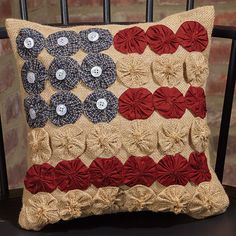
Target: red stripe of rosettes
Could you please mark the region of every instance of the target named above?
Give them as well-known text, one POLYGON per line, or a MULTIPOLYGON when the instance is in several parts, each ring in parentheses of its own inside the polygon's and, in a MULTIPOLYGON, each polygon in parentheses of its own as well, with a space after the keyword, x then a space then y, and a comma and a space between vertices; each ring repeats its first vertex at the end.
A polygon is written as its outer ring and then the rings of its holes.
POLYGON ((184 96, 177 88, 161 87, 156 90, 153 94, 145 88, 130 88, 125 91, 119 98, 119 113, 125 118, 129 120, 140 119, 146 119, 151 116, 154 110, 157 110, 159 114, 166 118, 180 118, 184 115, 186 108, 190 110, 195 117, 199 117, 204 118, 206 115, 206 107, 205 94, 203 88, 190 86, 184 97, 184 96))
POLYGON ((204 51, 208 44, 208 37, 207 30, 199 23, 195 21, 185 21, 179 28, 175 34, 171 29, 164 25, 158 25, 150 26, 145 33, 144 30, 136 26, 128 28, 121 30, 114 36, 113 43, 116 50, 120 52, 125 54, 130 53, 143 53, 147 45, 149 45, 150 49, 159 55, 166 54, 171 54, 175 52, 180 45, 188 51, 190 52, 194 51, 198 51, 200 52, 204 51))
POLYGON ((24 182, 26 189, 33 194, 40 192, 52 192, 57 188, 65 192, 75 189, 85 190, 92 184, 98 188, 108 186, 117 186, 126 185, 130 187, 136 185, 141 184, 147 186, 151 186, 156 181, 165 186, 174 185, 181 185, 185 186, 189 181, 197 185, 202 182, 211 180, 211 175, 208 166, 206 157, 204 153, 192 152, 189 157, 189 160, 185 159, 182 155, 178 154, 173 156, 167 155, 165 156, 157 163, 149 156, 138 157, 130 156, 123 165, 117 157, 105 158, 97 158, 91 163, 89 167, 86 167, 79 158, 68 161, 61 161, 54 167, 46 163, 39 165, 34 165, 28 169, 24 182))

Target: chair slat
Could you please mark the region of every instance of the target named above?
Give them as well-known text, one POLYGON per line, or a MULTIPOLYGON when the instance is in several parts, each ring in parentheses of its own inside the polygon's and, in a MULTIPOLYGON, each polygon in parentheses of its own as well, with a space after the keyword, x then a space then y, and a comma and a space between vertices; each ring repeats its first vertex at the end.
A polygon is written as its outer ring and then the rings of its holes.
POLYGON ((6 166, 5 154, 4 147, 3 134, 2 130, 2 126, 1 117, 0 118, 0 200, 5 199, 8 197, 8 193, 9 191, 8 186, 8 182, 6 166))
POLYGON ((153 0, 146 0, 146 22, 153 22, 153 0))
POLYGON ((61 23, 64 25, 68 25, 69 23, 69 19, 68 8, 68 4, 67 0, 60 0, 61 17, 61 23))
POLYGON ((28 20, 28 14, 27 5, 27 1, 25 0, 19 0, 20 10, 21 19, 26 20, 28 20))
POLYGON ((232 40, 232 43, 230 57, 228 69, 228 73, 227 78, 224 99, 222 114, 218 144, 217 156, 215 170, 217 175, 220 181, 222 182, 223 178, 224 169, 227 146, 228 136, 229 131, 232 108, 236 78, 236 40, 232 40))
POLYGON ((187 11, 193 9, 194 7, 194 0, 187 0, 186 5, 186 9, 187 11))
POLYGON ((103 20, 105 24, 107 24, 111 23, 111 11, 110 13, 111 5, 110 0, 103 0, 103 20))

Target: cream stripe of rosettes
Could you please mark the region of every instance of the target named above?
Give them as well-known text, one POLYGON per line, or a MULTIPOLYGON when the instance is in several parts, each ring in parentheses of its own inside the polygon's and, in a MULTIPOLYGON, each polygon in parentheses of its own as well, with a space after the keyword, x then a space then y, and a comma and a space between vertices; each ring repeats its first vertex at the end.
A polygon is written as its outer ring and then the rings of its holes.
POLYGON ((61 219, 66 220, 83 216, 87 216, 93 214, 97 215, 122 211, 133 211, 150 210, 156 212, 162 211, 163 212, 170 211, 176 214, 185 213, 197 219, 204 218, 213 215, 223 213, 229 205, 229 201, 227 196, 224 191, 223 187, 219 183, 213 182, 203 182, 197 186, 194 193, 189 193, 184 186, 177 185, 169 186, 157 195, 152 188, 141 185, 137 185, 126 190, 121 189, 117 187, 109 187, 99 188, 93 197, 89 194, 80 190, 73 190, 68 192, 61 197, 47 193, 38 193, 29 198, 22 208, 19 220, 20 225, 26 229, 40 230, 42 228, 47 224, 54 223, 61 219))
POLYGON ((159 129, 155 131, 149 124, 148 121, 138 120, 131 121, 126 128, 121 131, 116 127, 106 123, 97 124, 92 127, 86 137, 86 132, 74 125, 66 125, 60 129, 56 129, 49 135, 44 128, 33 129, 29 134, 29 149, 33 164, 41 164, 49 161, 53 157, 59 160, 72 160, 83 154, 87 146, 87 149, 94 158, 99 157, 108 158, 117 154, 123 145, 126 150, 130 155, 139 156, 148 155, 154 152, 156 148, 159 148, 163 154, 173 155, 182 151, 189 140, 193 149, 199 152, 203 152, 207 148, 210 131, 206 122, 206 121, 200 118, 195 118, 190 127, 186 127, 185 122, 175 119, 167 120, 165 123, 161 124, 159 129))
POLYGON ((203 86, 205 82, 209 75, 209 71, 207 58, 200 52, 190 52, 185 60, 181 60, 175 56, 171 55, 162 55, 152 62, 151 63, 143 59, 143 57, 138 55, 130 55, 122 57, 117 63, 116 66, 117 75, 120 82, 122 82, 126 87, 133 88, 141 87, 142 86, 149 82, 153 75, 154 80, 158 85, 163 86, 168 86, 172 87, 178 85, 181 81, 185 79, 187 83, 189 83, 194 86, 203 86))

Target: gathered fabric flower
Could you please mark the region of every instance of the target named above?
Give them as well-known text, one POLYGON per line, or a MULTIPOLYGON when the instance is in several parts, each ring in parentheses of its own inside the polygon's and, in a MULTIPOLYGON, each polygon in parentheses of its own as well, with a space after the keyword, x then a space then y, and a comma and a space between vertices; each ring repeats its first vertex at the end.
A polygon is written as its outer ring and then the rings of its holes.
POLYGON ((148 45, 149 45, 150 49, 159 55, 166 54, 173 54, 177 49, 179 45, 179 44, 176 37, 174 33, 171 29, 164 25, 153 25, 155 26, 150 26, 146 32, 148 45))
POLYGON ((46 42, 46 48, 48 53, 55 57, 68 56, 70 56, 76 53, 79 49, 81 45, 81 42, 79 37, 77 33, 73 31, 68 31, 62 30, 64 31, 59 31, 51 34, 47 37, 46 42))
POLYGON ((96 90, 88 96, 85 100, 83 105, 84 109, 84 114, 94 123, 105 122, 109 122, 115 118, 117 114, 118 110, 118 100, 116 96, 111 92, 106 90, 101 89, 97 90, 96 90))
POLYGON ((29 147, 29 151, 31 159, 34 164, 42 164, 50 160, 52 152, 51 149, 49 141, 49 134, 42 128, 36 128, 32 130, 31 130, 29 134, 28 133, 29 147))
POLYGON ((195 51, 201 52, 204 51, 208 44, 208 35, 207 31, 199 22, 193 21, 185 21, 179 28, 176 33, 176 36, 179 44, 188 51, 190 52, 195 51))
POLYGON ((107 49, 112 45, 112 36, 109 30, 98 28, 91 28, 89 29, 80 31, 79 35, 81 43, 81 49, 86 53, 97 53, 107 49))
POLYGON ((81 65, 82 79, 85 85, 92 89, 100 89, 98 88, 105 89, 107 88, 116 81, 116 66, 114 62, 111 57, 105 54, 99 53, 95 54, 88 54, 83 60, 81 65))
POLYGON ((130 156, 123 166, 123 183, 130 187, 140 184, 150 187, 156 179, 156 164, 152 158, 147 156, 139 157, 130 156))
POLYGON ((51 96, 50 101, 50 119, 53 124, 57 126, 63 126, 63 125, 75 123, 80 116, 81 116, 83 108, 82 109, 82 104, 79 98, 72 93, 70 92, 61 91, 51 96))
POLYGON ((22 28, 16 38, 17 50, 18 54, 25 60, 36 58, 38 55, 43 49, 45 45, 45 40, 42 34, 39 32, 35 30, 28 28, 22 28))
POLYGON ((154 208, 151 208, 151 210, 156 211, 160 211, 165 212, 170 211, 176 214, 185 213, 186 213, 188 208, 188 204, 191 198, 191 197, 190 193, 186 190, 186 188, 180 185, 171 185, 173 186, 169 186, 162 191, 161 193, 157 194, 156 203, 155 201, 154 208))
POLYGON ((154 111, 153 101, 152 98, 152 94, 148 89, 144 88, 128 88, 119 98, 119 113, 125 118, 129 120, 140 119, 146 119, 151 116, 154 111))
POLYGON ((200 183, 195 192, 195 193, 188 206, 189 209, 188 214, 193 217, 197 219, 207 218, 206 217, 225 212, 225 211, 229 204, 229 200, 227 195, 221 185, 213 182, 202 182, 204 183, 200 183))
POLYGON ((180 153, 184 148, 188 140, 188 134, 189 130, 186 127, 184 123, 178 122, 173 120, 170 121, 165 123, 161 126, 159 131, 158 134, 158 140, 161 151, 165 154, 174 155, 172 154, 180 153))
POLYGON ((177 88, 173 87, 174 88, 164 87, 160 87, 154 92, 153 97, 153 103, 155 108, 158 112, 161 115, 166 118, 180 118, 184 115, 186 108, 185 99, 183 95, 177 88))
POLYGON ((98 215, 104 213, 111 213, 119 210, 120 197, 119 194, 119 188, 117 187, 102 187, 104 188, 99 188, 93 199, 93 205, 91 211, 96 215, 98 215))
POLYGON ((69 57, 61 57, 57 58, 54 58, 48 69, 49 80, 52 86, 57 89, 62 90, 70 90, 76 87, 82 76, 80 69, 80 66, 77 61, 69 57))
POLYGON ((210 130, 207 124, 207 122, 199 117, 195 118, 191 126, 190 134, 190 138, 191 144, 196 151, 200 152, 204 152, 208 145, 208 142, 210 134, 210 130))
POLYGON ((135 120, 130 123, 130 127, 129 128, 124 130, 122 137, 123 141, 123 144, 128 153, 135 156, 148 155, 152 153, 156 147, 157 145, 157 136, 155 132, 154 133, 152 127, 150 127, 148 122, 139 120, 135 120))
POLYGON ((73 125, 67 125, 59 129, 53 130, 53 133, 51 133, 51 144, 53 152, 53 155, 58 158, 64 160, 71 160, 76 158, 82 154, 85 150, 85 133, 82 129, 77 126, 73 125))
POLYGON ((137 53, 142 54, 144 51, 147 45, 147 40, 146 35, 144 30, 136 26, 133 27, 121 30, 115 35, 113 40, 113 44, 116 50, 120 52, 125 54, 132 53, 137 53))
POLYGON ((208 167, 207 159, 204 153, 194 152, 192 152, 189 157, 189 180, 195 184, 197 185, 201 183, 202 182, 208 181, 208 183, 211 179, 211 174, 208 167))
POLYGON ((188 183, 189 179, 189 168, 188 161, 183 156, 179 154, 175 154, 174 156, 167 155, 165 156, 157 163, 156 168, 156 173, 157 181, 161 184, 165 186, 174 185, 181 185, 185 186, 188 183))
POLYGON ((30 229, 38 230, 42 229, 45 225, 49 224, 53 224, 59 221, 60 217, 58 213, 58 206, 57 208, 58 203, 57 199, 54 197, 49 193, 37 193, 28 199, 27 205, 25 207, 25 212, 26 218, 28 222, 30 225, 30 229))
POLYGON ((87 144, 87 149, 92 153, 94 157, 103 157, 108 158, 114 156, 120 149, 122 144, 121 142, 121 138, 120 131, 115 127, 109 124, 105 123, 95 124, 94 126, 90 131, 88 135, 86 140, 87 144))
POLYGON ((79 189, 84 190, 88 188, 90 184, 90 178, 88 169, 79 158, 74 160, 64 161, 59 162, 56 166, 55 169, 55 173, 57 185, 60 190, 64 192, 68 192, 70 190, 79 189))
POLYGON ((132 212, 133 211, 139 211, 147 209, 150 206, 155 203, 156 196, 155 192, 150 188, 143 185, 135 185, 124 192, 125 196, 125 200, 124 207, 128 209, 128 211, 132 212))
POLYGON ((116 157, 113 157, 109 158, 97 158, 90 164, 89 169, 90 176, 91 180, 91 183, 97 187, 97 188, 101 187, 112 186, 118 186, 122 184, 122 170, 123 166, 121 161, 117 158, 116 157))
POLYGON ((195 117, 205 118, 207 109, 206 108, 206 103, 204 89, 200 87, 196 87, 190 86, 188 90, 185 95, 185 101, 187 109, 189 109, 195 117))
POLYGON ((79 190, 71 190, 64 195, 59 202, 58 205, 59 212, 61 219, 65 220, 69 220, 71 219, 80 217, 84 210, 88 209, 92 203, 92 197, 87 193, 83 191, 79 190))
POLYGON ((33 59, 25 62, 21 70, 21 75, 23 86, 25 90, 28 94, 39 94, 44 90, 45 86, 45 81, 47 77, 47 73, 45 68, 43 64, 38 60, 37 59, 33 59))
POLYGON ((209 69, 207 60, 202 53, 198 52, 192 52, 187 56, 185 61, 186 71, 186 78, 187 82, 194 86, 202 86, 206 83, 205 82, 209 75, 209 69))
POLYGON ((33 95, 26 97, 24 100, 24 110, 25 108, 27 122, 30 128, 39 128, 44 127, 49 117, 49 108, 46 102, 42 99, 40 95, 33 95))
POLYGON ((116 64, 117 71, 117 75, 119 79, 126 87, 131 88, 135 88, 140 87, 145 84, 149 82, 150 78, 152 77, 149 63, 148 63, 142 58, 135 55, 136 56, 132 56, 128 55, 130 56, 126 56, 119 60, 116 64))
POLYGON ((182 80, 183 76, 183 62, 178 58, 171 55, 162 55, 152 63, 152 69, 154 78, 157 83, 161 86, 168 86, 172 87, 178 84, 182 80))
POLYGON ((55 182, 55 174, 54 167, 47 163, 45 163, 41 165, 34 165, 30 167, 27 171, 24 181, 24 184, 27 190, 33 194, 35 194, 39 192, 49 192, 49 193, 53 192, 56 188, 57 186, 55 182))

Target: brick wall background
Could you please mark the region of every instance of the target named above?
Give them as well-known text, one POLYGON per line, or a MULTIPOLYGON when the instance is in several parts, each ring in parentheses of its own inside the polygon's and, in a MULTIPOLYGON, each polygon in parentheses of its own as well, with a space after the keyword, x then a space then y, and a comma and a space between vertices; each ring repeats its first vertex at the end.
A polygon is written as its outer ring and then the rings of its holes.
MULTIPOLYGON (((26 133, 22 116, 22 108, 20 104, 18 90, 19 82, 15 78, 15 68, 9 40, 0 40, 0 107, 4 130, 5 149, 7 158, 7 165, 10 187, 14 188, 22 186, 22 181, 26 170, 25 153, 25 141, 26 133)), ((212 163, 214 166, 218 136, 226 77, 227 65, 230 49, 230 40, 218 39, 213 39, 210 61, 210 69, 211 73, 207 86, 207 93, 209 97, 207 102, 208 108, 208 118, 212 133, 211 143, 212 163)), ((102 21, 102 0, 68 0, 70 16, 70 22, 76 22, 83 21, 87 22, 98 21, 102 21)), ((145 17, 145 0, 111 0, 112 6, 112 21, 144 21, 145 17)), ((60 17, 59 0, 28 0, 29 16, 29 20, 44 23, 53 23, 60 22, 60 17)), ((215 24, 229 25, 236 26, 236 0, 195 0, 197 6, 214 4, 216 11, 216 17, 215 24)), ((224 183, 236 186, 236 150, 235 146, 236 134, 236 105, 234 102, 234 109, 232 114, 228 147, 224 179, 224 183)), ((156 21, 166 16, 185 9, 185 0, 155 0, 154 18, 156 21)), ((19 13, 18 0, 0 0, 0 25, 4 26, 4 19, 8 17, 19 18, 19 13)))

